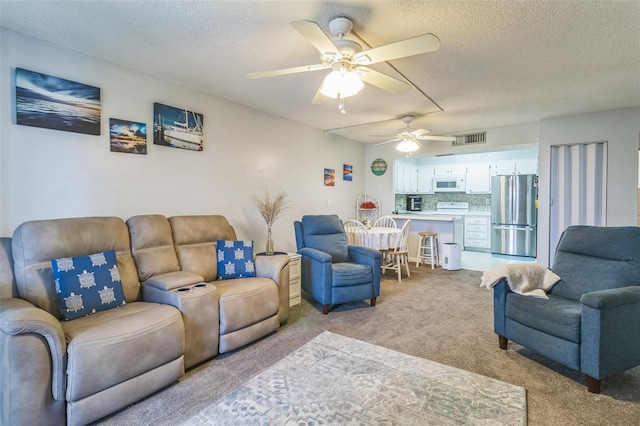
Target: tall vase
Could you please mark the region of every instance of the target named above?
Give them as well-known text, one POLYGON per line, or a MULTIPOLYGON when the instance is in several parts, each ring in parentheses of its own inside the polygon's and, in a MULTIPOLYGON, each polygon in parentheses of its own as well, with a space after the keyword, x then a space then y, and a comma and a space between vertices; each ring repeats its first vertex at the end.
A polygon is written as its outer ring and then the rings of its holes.
POLYGON ((268 227, 267 234, 266 249, 265 251, 267 255, 273 255, 274 253, 274 245, 271 227, 269 225, 268 227))

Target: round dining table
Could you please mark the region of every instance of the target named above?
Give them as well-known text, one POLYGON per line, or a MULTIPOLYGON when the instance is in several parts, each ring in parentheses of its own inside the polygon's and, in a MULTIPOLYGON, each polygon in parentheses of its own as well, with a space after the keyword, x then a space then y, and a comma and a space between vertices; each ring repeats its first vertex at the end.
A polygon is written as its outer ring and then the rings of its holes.
POLYGON ((396 244, 402 230, 398 228, 386 227, 373 227, 368 230, 370 243, 370 247, 379 250, 384 250, 396 247, 396 244))

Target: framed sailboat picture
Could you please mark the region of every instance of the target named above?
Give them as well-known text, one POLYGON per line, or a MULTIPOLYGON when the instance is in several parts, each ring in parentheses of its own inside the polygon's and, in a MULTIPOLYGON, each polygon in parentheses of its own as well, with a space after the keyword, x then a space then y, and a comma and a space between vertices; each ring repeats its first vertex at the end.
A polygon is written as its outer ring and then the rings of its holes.
POLYGON ((101 99, 100 88, 20 68, 15 69, 16 115, 16 124, 93 135, 100 135, 101 119, 101 99))
POLYGON ((154 145, 159 145, 198 151, 202 151, 204 142, 203 135, 203 114, 196 113, 188 110, 169 106, 154 102, 154 145))

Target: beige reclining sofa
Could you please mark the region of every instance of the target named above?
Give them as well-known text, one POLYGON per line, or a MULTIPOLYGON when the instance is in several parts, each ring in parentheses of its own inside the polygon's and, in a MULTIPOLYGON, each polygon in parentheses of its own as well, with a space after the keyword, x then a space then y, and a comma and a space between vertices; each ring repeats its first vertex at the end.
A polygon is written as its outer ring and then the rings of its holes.
POLYGON ((255 277, 217 280, 216 240, 236 240, 236 233, 224 216, 183 216, 167 218, 160 215, 144 215, 124 220, 114 217, 92 217, 24 222, 15 230, 13 238, 0 238, 0 425, 66 424, 77 425, 89 423, 116 411, 176 381, 189 368, 218 354, 231 351, 273 332, 289 318, 289 257, 285 255, 255 257, 255 277), (63 319, 52 271, 51 260, 99 253, 114 249, 126 305, 70 320, 63 319))

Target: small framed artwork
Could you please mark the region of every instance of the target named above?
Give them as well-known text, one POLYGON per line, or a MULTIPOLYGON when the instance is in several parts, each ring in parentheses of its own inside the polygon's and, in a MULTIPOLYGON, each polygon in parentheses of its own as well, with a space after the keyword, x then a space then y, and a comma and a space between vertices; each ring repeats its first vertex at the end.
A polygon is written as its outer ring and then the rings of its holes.
POLYGON ((329 169, 325 168, 324 171, 324 186, 335 186, 335 169, 329 169))
POLYGON ((16 124, 93 135, 100 135, 101 115, 101 99, 100 88, 20 68, 15 69, 16 116, 16 124))
POLYGON ((195 112, 169 106, 158 103, 154 103, 154 144, 197 151, 203 151, 203 115, 195 112))
POLYGON ((353 179, 353 166, 351 165, 344 164, 343 167, 343 180, 348 181, 352 181, 353 179))
POLYGON ((141 154, 147 155, 147 124, 111 118, 109 123, 110 143, 110 151, 117 152, 141 154))

